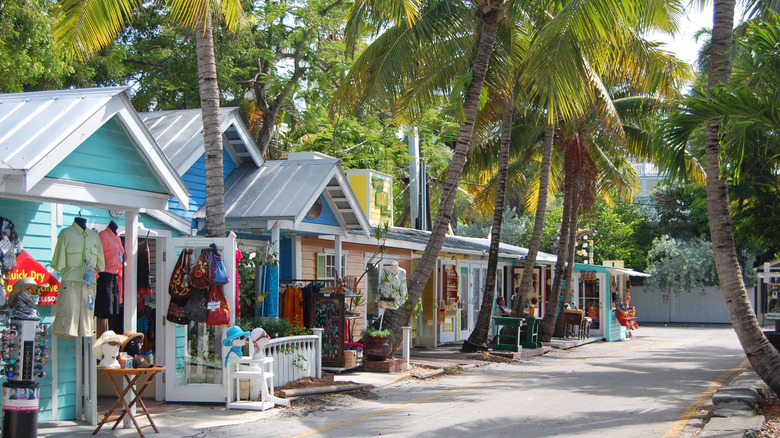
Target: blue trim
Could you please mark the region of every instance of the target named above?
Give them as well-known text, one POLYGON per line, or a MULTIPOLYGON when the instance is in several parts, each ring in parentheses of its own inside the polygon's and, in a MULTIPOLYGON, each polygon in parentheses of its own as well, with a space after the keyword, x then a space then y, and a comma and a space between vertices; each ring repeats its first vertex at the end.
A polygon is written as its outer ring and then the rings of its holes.
MULTIPOLYGON (((206 201, 206 184, 205 180, 206 176, 205 157, 205 153, 182 175, 182 179, 190 191, 189 200, 189 210, 185 211, 181 206, 177 199, 170 197, 168 205, 169 210, 184 218, 191 219, 194 214, 206 201)), ((236 167, 235 163, 232 159, 229 154, 223 151, 223 176, 225 180, 236 167)))
POLYGON ((323 208, 320 216, 315 219, 304 218, 302 222, 316 224, 321 225, 340 226, 339 222, 334 213, 333 210, 327 201, 324 195, 321 194, 319 197, 322 203, 323 208))

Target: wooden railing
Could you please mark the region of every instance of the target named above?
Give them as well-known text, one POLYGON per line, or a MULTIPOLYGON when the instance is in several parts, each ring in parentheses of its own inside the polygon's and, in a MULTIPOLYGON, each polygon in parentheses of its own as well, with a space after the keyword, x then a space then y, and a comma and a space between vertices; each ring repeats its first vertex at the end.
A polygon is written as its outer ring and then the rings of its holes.
POLYGON ((315 328, 312 335, 284 337, 271 339, 264 349, 266 356, 274 358, 274 387, 280 387, 289 382, 305 377, 313 377, 320 378, 322 374, 321 358, 322 338, 322 328, 315 328))

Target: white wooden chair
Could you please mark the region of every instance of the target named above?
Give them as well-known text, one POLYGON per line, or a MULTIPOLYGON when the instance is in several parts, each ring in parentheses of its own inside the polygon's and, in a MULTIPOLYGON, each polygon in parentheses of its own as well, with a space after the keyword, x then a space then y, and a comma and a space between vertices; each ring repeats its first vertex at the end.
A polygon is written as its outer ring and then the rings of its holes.
POLYGON ((227 368, 227 388, 226 409, 263 410, 271 409, 276 405, 289 406, 289 400, 274 396, 274 380, 273 365, 274 361, 272 357, 266 357, 254 358, 245 356, 241 358, 235 357, 229 357, 227 368), (241 379, 248 379, 250 383, 249 400, 241 400, 240 385, 241 379))

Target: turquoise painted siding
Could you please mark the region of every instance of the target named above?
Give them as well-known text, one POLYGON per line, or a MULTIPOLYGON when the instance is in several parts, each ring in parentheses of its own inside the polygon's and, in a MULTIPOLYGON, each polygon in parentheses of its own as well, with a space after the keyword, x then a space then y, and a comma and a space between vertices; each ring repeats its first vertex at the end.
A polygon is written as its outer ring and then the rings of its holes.
POLYGON ((176 384, 179 385, 183 385, 187 384, 186 379, 186 334, 187 326, 179 325, 175 325, 175 354, 176 384))
POLYGON ((323 195, 319 195, 322 202, 323 208, 320 216, 313 220, 307 219, 309 218, 304 218, 302 222, 318 224, 322 225, 326 225, 339 226, 338 221, 331 207, 323 195))
MULTIPOLYGON (((52 249, 51 230, 50 226, 51 220, 51 205, 47 203, 32 202, 7 199, 2 199, 0 210, 0 215, 11 219, 15 225, 25 250, 43 265, 49 267, 52 249)), ((51 389, 52 373, 49 361, 47 365, 45 377, 37 379, 41 389, 39 405, 39 421, 52 421, 52 393, 51 389)), ((38 310, 43 324, 52 324, 52 306, 39 306, 38 310)), ((51 355, 51 335, 46 341, 51 355)), ((73 406, 75 399, 71 394, 69 404, 73 406)))
MULTIPOLYGON (((168 205, 169 210, 184 218, 191 219, 193 215, 205 202, 206 197, 205 178, 205 152, 181 178, 190 191, 189 202, 189 210, 185 211, 179 202, 174 198, 170 198, 168 205)), ((236 167, 235 163, 231 158, 229 154, 223 151, 223 173, 225 180, 236 167)))
POLYGON ((167 193, 166 189, 160 183, 147 162, 142 157, 120 124, 116 119, 111 119, 87 139, 72 153, 58 164, 47 176, 55 178, 98 184, 107 186, 127 188, 158 193, 167 193))
POLYGON ((76 369, 75 365, 76 361, 76 341, 61 338, 57 338, 58 350, 57 355, 58 365, 57 370, 58 376, 57 380, 58 414, 56 420, 68 420, 75 419, 76 415, 76 369))
MULTIPOLYGON (((173 237, 178 237, 182 234, 175 230, 171 229, 169 226, 145 214, 140 214, 139 217, 140 222, 148 229, 171 230, 173 237)), ((145 235, 137 237, 143 238, 147 237, 145 235)), ((119 225, 123 225, 125 224, 118 221, 116 222, 121 224, 119 225)))

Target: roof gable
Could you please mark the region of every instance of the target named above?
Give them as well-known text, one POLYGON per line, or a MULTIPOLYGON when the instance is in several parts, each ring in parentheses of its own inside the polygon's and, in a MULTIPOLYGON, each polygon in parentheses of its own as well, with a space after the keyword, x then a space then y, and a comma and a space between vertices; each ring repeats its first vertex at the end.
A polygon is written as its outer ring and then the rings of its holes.
MULTIPOLYGON (((0 188, 9 197, 110 207, 149 208, 165 208, 168 197, 173 196, 187 204, 188 190, 138 116, 125 93, 126 87, 101 88, 6 94, 0 95, 0 188), (57 167, 88 139, 108 124, 108 130, 123 138, 123 144, 134 146, 137 153, 165 193, 143 190, 138 187, 155 185, 141 182, 135 187, 108 188, 99 181, 81 181, 57 167)), ((105 144, 104 147, 113 148, 114 144, 105 144)))
POLYGON ((67 179, 89 183, 167 194, 165 189, 155 176, 149 164, 139 153, 115 118, 111 119, 102 126, 92 135, 88 138, 72 153, 66 157, 53 169, 46 176, 50 178, 67 179), (107 149, 107 143, 113 146, 107 149))
MULTIPOLYGON (((367 220, 348 184, 337 159, 320 159, 303 159, 266 161, 259 169, 244 165, 237 168, 225 182, 225 196, 226 218, 229 228, 236 230, 247 229, 267 229, 275 222, 282 223, 285 228, 311 232, 335 233, 350 230, 358 230, 367 235, 369 228, 367 220), (316 219, 305 220, 307 214, 319 197, 323 199, 323 211, 331 210, 335 223, 324 224, 316 219)), ((203 217, 203 207, 195 216, 203 217)))
MULTIPOLYGON (((202 113, 200 109, 161 111, 140 113, 139 115, 179 174, 182 175, 188 171, 205 151, 203 132, 202 113)), ((254 141, 251 134, 240 117, 239 108, 220 108, 220 119, 224 150, 236 164, 253 163, 255 167, 259 167, 264 161, 257 146, 254 141)))

